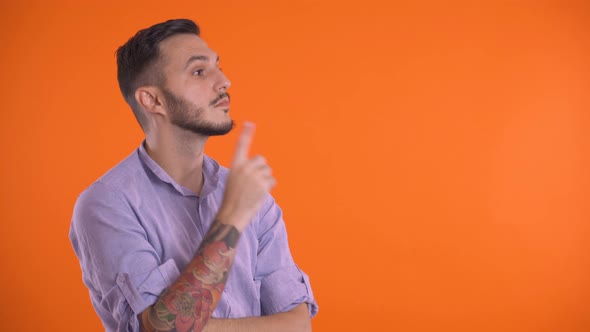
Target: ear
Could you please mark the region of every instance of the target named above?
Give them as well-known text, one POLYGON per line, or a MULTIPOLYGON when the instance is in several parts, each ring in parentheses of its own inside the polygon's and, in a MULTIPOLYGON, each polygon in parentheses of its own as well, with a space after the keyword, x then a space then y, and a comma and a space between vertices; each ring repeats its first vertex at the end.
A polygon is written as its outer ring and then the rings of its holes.
POLYGON ((159 97, 159 92, 156 87, 147 86, 145 87, 139 87, 135 92, 135 98, 138 103, 147 113, 156 114, 160 114, 164 115, 165 113, 163 106, 159 97))

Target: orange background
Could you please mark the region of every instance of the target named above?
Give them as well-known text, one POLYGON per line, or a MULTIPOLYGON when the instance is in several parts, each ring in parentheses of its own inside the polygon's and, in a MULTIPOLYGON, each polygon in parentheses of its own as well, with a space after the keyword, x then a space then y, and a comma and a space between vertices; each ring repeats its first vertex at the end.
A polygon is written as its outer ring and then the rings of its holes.
MULTIPOLYGON (((250 119, 258 125, 253 151, 267 156, 280 183, 273 193, 285 211, 292 252, 299 265, 309 274, 321 310, 313 322, 315 331, 590 331, 590 172, 590 4, 586 1, 420 1, 106 1, 89 3, 58 1, 1 2, 0 15, 2 117, 1 122, 2 179, 0 252, 2 257, 0 321, 2 330, 29 331, 101 331, 67 236, 73 205, 79 192, 137 147, 143 135, 117 88, 114 50, 139 29, 172 17, 191 17, 201 25, 204 39, 221 55, 224 70, 232 81, 232 113, 238 124, 250 119)), ((236 133, 209 141, 207 153, 227 166, 236 138, 236 133)))

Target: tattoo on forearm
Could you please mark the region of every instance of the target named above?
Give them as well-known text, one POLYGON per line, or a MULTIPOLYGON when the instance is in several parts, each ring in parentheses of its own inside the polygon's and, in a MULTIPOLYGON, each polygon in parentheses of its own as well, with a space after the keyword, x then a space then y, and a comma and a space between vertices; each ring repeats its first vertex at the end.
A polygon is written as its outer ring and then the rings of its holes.
POLYGON ((208 321, 220 298, 230 271, 235 254, 235 249, 241 233, 233 226, 216 221, 206 235, 193 259, 175 283, 163 292, 155 304, 141 314, 140 323, 145 331, 201 331, 208 321))

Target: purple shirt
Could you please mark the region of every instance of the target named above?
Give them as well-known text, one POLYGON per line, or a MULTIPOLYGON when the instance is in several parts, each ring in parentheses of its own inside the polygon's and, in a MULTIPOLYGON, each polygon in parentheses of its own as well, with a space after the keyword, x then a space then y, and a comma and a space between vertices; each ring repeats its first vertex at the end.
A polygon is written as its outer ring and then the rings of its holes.
MULTIPOLYGON (((153 304, 164 289, 174 283, 191 260, 212 223, 222 201, 228 170, 205 155, 203 165, 204 184, 200 196, 177 183, 146 153, 142 144, 137 150, 85 190, 77 200, 72 218, 70 237, 74 250, 80 261, 84 283, 88 287, 92 303, 107 331, 138 331, 137 315, 153 304)), ((289 310, 306 301, 312 318, 318 311, 307 275, 296 266, 291 256, 281 210, 269 194, 262 208, 243 232, 239 242, 233 266, 221 298, 213 314, 217 318, 235 318, 251 316, 269 315, 289 310)))

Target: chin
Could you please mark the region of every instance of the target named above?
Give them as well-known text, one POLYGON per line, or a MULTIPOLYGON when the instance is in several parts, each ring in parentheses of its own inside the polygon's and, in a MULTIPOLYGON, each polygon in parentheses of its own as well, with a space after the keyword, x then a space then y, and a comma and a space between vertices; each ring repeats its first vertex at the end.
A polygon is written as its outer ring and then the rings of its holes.
POLYGON ((208 136, 220 136, 228 134, 235 126, 235 122, 231 119, 230 119, 216 123, 210 123, 199 128, 195 128, 194 132, 208 136))

